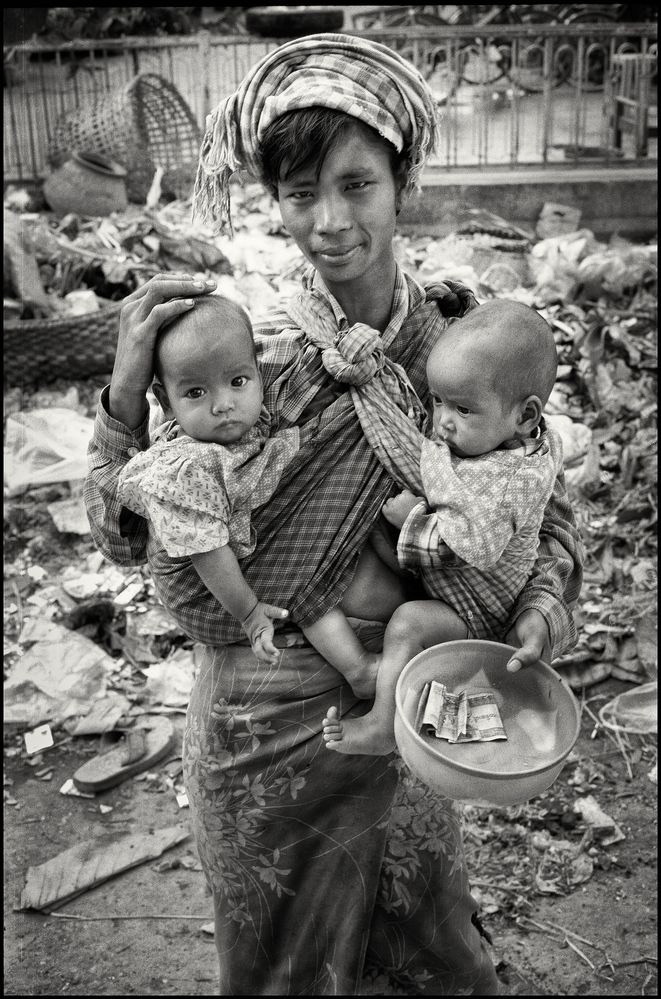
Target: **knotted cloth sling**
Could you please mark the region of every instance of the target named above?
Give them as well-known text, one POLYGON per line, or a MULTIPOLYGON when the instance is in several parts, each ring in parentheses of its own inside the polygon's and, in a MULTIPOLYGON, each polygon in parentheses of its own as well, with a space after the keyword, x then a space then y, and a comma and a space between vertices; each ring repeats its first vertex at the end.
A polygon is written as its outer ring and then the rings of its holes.
POLYGON ((235 171, 242 169, 258 180, 263 180, 258 147, 266 129, 275 119, 289 112, 314 107, 328 108, 346 113, 371 127, 407 158, 408 167, 405 194, 416 188, 425 159, 435 146, 438 129, 434 99, 424 79, 414 66, 389 47, 373 41, 342 34, 318 34, 291 41, 265 56, 249 72, 235 93, 226 98, 207 117, 193 197, 193 215, 220 231, 226 224, 231 228, 229 180, 235 171))
POLYGON ((356 412, 370 445, 386 468, 399 482, 417 486, 421 493, 419 462, 423 437, 421 430, 426 421, 426 412, 404 370, 400 365, 386 357, 382 340, 378 331, 362 322, 339 328, 330 305, 325 298, 313 292, 305 295, 296 296, 287 303, 287 312, 303 331, 308 342, 320 350, 323 365, 336 381, 348 384, 356 412), (384 463, 379 430, 384 424, 392 426, 389 435, 390 454, 384 463))
MULTIPOLYGON (((304 292, 294 296, 287 302, 287 313, 304 333, 306 340, 320 351, 324 367, 335 380, 349 385, 353 403, 364 434, 379 461, 397 483, 419 495, 424 494, 420 465, 421 453, 428 421, 426 411, 402 366, 387 357, 381 336, 377 330, 363 323, 339 326, 329 302, 314 286, 314 272, 310 269, 304 276, 304 292)), ((426 300, 436 300, 441 312, 456 317, 476 304, 472 292, 453 282, 439 283, 426 287, 426 300)))

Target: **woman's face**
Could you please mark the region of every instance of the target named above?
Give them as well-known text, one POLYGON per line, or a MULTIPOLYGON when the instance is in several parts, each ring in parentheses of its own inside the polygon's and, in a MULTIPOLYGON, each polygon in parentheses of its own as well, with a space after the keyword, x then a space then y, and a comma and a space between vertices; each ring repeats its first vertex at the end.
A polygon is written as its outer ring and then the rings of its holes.
POLYGON ((397 186, 393 173, 389 145, 369 130, 357 123, 349 128, 341 141, 328 152, 316 179, 314 167, 307 167, 279 182, 278 197, 283 223, 305 256, 318 271, 329 289, 348 283, 364 287, 367 293, 387 276, 394 264, 393 246, 396 218, 397 186))

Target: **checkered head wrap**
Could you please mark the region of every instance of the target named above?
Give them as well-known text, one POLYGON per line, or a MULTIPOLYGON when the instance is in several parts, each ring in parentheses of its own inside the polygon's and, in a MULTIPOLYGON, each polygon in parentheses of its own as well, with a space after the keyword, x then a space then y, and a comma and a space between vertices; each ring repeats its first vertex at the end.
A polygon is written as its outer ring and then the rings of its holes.
POLYGON ((229 185, 231 175, 240 168, 259 181, 263 178, 258 156, 259 144, 268 125, 287 112, 314 107, 328 108, 343 112, 371 127, 406 157, 409 165, 406 190, 415 190, 425 159, 435 146, 438 125, 433 97, 424 79, 414 66, 389 47, 373 41, 343 34, 317 34, 290 41, 264 57, 251 69, 237 90, 208 115, 193 196, 193 214, 218 230, 231 223, 229 185))

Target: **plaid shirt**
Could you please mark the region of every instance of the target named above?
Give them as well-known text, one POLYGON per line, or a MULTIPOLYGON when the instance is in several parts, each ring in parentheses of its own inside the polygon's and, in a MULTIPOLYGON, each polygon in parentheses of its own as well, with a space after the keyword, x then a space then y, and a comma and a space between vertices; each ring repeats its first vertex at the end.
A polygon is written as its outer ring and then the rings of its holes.
MULTIPOLYGON (((267 504, 252 513, 258 546, 241 564, 245 578, 264 601, 288 608, 292 621, 305 627, 339 604, 355 570, 355 563, 386 498, 396 491, 392 480, 365 438, 347 387, 331 380, 316 349, 284 311, 254 327, 268 410, 282 427, 314 419, 309 439, 285 470, 277 493, 267 504)), ((147 420, 133 432, 107 414, 107 386, 102 393, 88 453, 89 468, 84 494, 93 540, 105 557, 119 565, 150 564, 157 593, 180 627, 196 641, 219 646, 246 638, 238 622, 220 606, 204 586, 188 558, 169 558, 163 550, 147 550, 148 530, 145 520, 121 507, 116 495, 118 472, 134 453, 149 446, 147 420)), ((558 480, 544 518, 537 563, 514 611, 514 616, 528 608, 537 608, 548 622, 555 656, 576 640, 570 607, 579 595, 582 573, 580 537, 562 483, 558 480)), ((424 289, 409 276, 398 271, 391 319, 381 338, 388 357, 403 366, 422 401, 428 403, 425 373, 428 354, 451 316, 460 314, 475 301, 467 290, 450 282, 424 289)), ((338 325, 346 321, 336 301, 330 300, 338 325)))

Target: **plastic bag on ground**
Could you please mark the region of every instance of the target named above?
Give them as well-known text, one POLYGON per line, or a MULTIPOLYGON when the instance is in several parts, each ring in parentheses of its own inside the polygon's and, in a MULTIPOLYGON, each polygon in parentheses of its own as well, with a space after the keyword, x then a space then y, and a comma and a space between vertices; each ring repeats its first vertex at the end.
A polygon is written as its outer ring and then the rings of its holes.
POLYGON ((97 644, 85 636, 54 622, 37 618, 26 620, 20 639, 21 645, 29 645, 13 668, 4 684, 4 720, 6 724, 19 724, 34 727, 44 721, 56 725, 73 716, 84 716, 106 695, 107 681, 114 668, 114 660, 97 644))
POLYGON ((658 686, 658 681, 654 680, 618 695, 602 707, 599 712, 600 721, 607 728, 628 733, 645 734, 656 734, 658 730, 658 710, 657 706, 658 686))
POLYGON ((7 417, 4 453, 4 483, 9 497, 19 495, 31 487, 82 479, 87 475, 87 447, 92 436, 94 421, 67 408, 54 407, 45 409, 19 412, 7 417))

